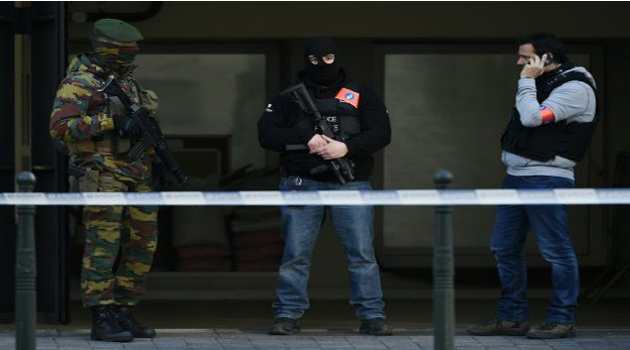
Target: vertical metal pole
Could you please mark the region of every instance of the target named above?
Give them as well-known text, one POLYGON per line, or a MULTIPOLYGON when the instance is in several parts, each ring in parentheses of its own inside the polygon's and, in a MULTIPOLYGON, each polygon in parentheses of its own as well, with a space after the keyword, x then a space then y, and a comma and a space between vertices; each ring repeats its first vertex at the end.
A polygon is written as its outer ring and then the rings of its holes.
MULTIPOLYGON (((16 350, 36 350, 36 344, 35 332, 36 326, 36 262, 35 247, 34 224, 35 206, 31 205, 17 205, 18 223, 17 241, 16 248, 15 281, 15 314, 16 336, 16 350)), ((20 192, 33 192, 37 180, 32 172, 21 172, 17 180, 20 192)))
POLYGON ((26 1, 15 1, 16 18, 22 18, 25 25, 17 25, 14 38, 15 42, 14 59, 14 88, 15 124, 14 138, 15 142, 14 157, 14 162, 16 173, 32 169, 31 147, 32 143, 31 133, 32 110, 31 87, 32 40, 31 31, 27 28, 30 26, 30 22, 28 13, 32 12, 30 2, 26 1))
MULTIPOLYGON (((434 350, 452 350, 454 345, 454 299, 453 278, 454 274, 453 261, 452 230, 452 210, 451 206, 436 206, 434 210, 435 214, 434 248, 433 271, 433 313, 434 335, 434 350)), ((447 189, 453 178, 451 173, 445 170, 440 170, 434 174, 434 182, 437 189, 447 189)))

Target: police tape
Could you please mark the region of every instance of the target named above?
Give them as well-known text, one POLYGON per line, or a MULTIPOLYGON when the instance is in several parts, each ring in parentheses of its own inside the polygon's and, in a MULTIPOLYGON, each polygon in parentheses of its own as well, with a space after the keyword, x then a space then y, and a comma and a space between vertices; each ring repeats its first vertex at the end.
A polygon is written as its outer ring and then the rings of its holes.
POLYGON ((584 188, 580 189, 511 190, 507 189, 449 190, 384 190, 362 191, 252 191, 230 192, 155 192, 133 193, 114 192, 110 193, 97 192, 73 193, 0 193, 0 205, 72 206, 77 205, 127 205, 208 206, 238 206, 242 205, 255 206, 310 205, 407 205, 424 206, 447 205, 547 205, 557 204, 578 205, 593 205, 630 204, 630 188, 602 189, 584 188))

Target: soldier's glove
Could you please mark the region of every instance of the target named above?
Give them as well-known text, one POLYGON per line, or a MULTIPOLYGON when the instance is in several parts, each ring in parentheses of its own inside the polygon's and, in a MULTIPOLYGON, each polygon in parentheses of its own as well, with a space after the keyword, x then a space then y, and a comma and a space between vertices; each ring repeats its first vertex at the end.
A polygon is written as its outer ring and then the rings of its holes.
POLYGON ((140 134, 141 130, 138 122, 136 118, 129 116, 122 115, 114 117, 114 125, 119 134, 123 138, 137 138, 140 134))

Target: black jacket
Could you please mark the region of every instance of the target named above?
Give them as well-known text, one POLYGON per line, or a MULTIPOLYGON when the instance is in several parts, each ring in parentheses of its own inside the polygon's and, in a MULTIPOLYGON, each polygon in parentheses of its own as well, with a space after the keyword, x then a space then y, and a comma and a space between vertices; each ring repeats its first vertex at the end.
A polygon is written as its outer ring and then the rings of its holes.
MULTIPOLYGON (((329 171, 314 175, 310 175, 310 170, 325 163, 321 157, 309 154, 308 150, 302 151, 286 151, 286 145, 306 144, 316 133, 312 117, 304 113, 297 104, 289 98, 278 95, 270 103, 258 122, 258 133, 260 145, 265 149, 281 153, 280 163, 285 175, 296 175, 320 181, 333 182, 337 181, 333 173, 329 171)), ((358 110, 361 123, 361 132, 345 142, 348 149, 347 157, 355 164, 354 173, 356 181, 368 181, 373 169, 373 153, 383 148, 390 143, 391 131, 388 113, 382 101, 368 88, 361 84, 353 83, 356 87, 360 96, 358 110)), ((343 70, 340 79, 331 85, 326 87, 318 86, 307 79, 304 72, 298 73, 298 82, 304 82, 313 99, 334 98, 339 90, 344 87, 350 82, 343 70)))

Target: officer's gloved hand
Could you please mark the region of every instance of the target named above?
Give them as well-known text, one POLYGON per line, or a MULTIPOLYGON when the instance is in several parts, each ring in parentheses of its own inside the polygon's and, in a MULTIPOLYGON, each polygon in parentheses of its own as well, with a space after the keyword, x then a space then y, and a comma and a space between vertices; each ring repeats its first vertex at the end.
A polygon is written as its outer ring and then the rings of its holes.
POLYGON ((114 125, 120 136, 124 138, 137 138, 141 132, 140 127, 136 118, 129 116, 122 115, 114 117, 114 125))

